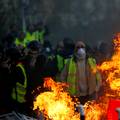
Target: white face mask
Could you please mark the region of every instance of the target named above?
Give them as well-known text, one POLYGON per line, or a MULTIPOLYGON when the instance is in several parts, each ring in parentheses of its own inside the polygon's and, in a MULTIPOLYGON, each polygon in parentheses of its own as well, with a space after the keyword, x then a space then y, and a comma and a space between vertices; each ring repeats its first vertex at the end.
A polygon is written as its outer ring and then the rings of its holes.
POLYGON ((84 48, 79 48, 77 51, 77 57, 81 59, 84 59, 86 56, 86 52, 84 48))
POLYGON ((49 47, 47 47, 46 50, 46 52, 50 52, 51 51, 49 47))

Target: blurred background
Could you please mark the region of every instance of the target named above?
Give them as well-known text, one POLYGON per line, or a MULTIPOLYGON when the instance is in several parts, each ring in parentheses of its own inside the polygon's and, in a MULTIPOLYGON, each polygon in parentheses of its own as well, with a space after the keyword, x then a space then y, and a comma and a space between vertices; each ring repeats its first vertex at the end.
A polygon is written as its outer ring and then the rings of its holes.
POLYGON ((49 36, 49 40, 53 43, 51 44, 56 44, 57 41, 61 40, 65 37, 69 37, 74 40, 81 39, 85 41, 90 45, 92 46, 96 44, 100 44, 101 41, 110 41, 112 38, 113 34, 119 31, 120 29, 119 24, 120 26, 120 9, 119 4, 120 6, 120 0, 67 0, 11 0, 0 0, 0 32, 1 40, 4 35, 14 27, 18 30, 23 30, 28 28, 26 27, 36 24, 41 24, 41 22, 47 25, 50 33, 49 36))

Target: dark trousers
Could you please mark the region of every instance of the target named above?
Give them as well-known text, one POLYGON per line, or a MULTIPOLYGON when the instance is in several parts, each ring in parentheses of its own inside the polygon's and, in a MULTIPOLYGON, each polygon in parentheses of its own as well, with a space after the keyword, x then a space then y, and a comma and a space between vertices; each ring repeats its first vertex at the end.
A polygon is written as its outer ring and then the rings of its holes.
POLYGON ((81 104, 83 105, 87 102, 93 100, 97 99, 96 98, 96 92, 92 93, 91 95, 81 96, 77 97, 81 104))
POLYGON ((80 119, 81 120, 85 120, 85 116, 81 116, 80 119))

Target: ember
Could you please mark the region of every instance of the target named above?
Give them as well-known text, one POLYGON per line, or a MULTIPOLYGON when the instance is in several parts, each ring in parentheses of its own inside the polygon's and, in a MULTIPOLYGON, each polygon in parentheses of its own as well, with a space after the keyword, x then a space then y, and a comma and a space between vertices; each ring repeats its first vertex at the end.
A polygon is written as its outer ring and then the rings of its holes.
POLYGON ((37 109, 42 112, 47 120, 51 119, 52 120, 80 120, 80 113, 76 112, 75 113, 75 109, 74 107, 75 103, 72 100, 72 99, 67 92, 64 91, 63 88, 65 85, 64 83, 57 83, 50 78, 46 78, 44 83, 44 87, 49 89, 49 91, 41 93, 41 94, 37 96, 36 101, 34 103, 34 110, 37 109))

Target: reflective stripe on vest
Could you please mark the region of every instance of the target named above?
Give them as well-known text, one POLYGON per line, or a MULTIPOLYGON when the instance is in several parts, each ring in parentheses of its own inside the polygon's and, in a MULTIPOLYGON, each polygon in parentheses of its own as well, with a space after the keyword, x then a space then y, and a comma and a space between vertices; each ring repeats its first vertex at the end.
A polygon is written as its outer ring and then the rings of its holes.
POLYGON ((67 81, 70 86, 69 89, 70 94, 73 95, 76 93, 76 87, 75 89, 76 83, 76 79, 75 81, 76 77, 76 66, 74 60, 73 62, 73 58, 71 58, 69 62, 69 66, 68 73, 67 81))
POLYGON ((25 71, 25 70, 22 64, 18 64, 17 67, 20 67, 23 73, 24 77, 24 84, 22 84, 18 82, 16 84, 16 90, 14 87, 12 93, 12 97, 13 99, 19 101, 17 102, 22 103, 26 102, 25 97, 26 93, 27 81, 27 77, 25 71))

